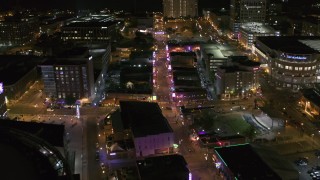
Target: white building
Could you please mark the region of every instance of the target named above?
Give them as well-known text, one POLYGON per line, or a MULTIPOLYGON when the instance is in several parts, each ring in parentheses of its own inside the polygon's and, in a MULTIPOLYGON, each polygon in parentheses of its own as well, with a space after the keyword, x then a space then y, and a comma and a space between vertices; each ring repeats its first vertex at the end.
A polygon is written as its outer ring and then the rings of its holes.
POLYGON ((243 23, 240 28, 238 37, 240 42, 244 47, 248 49, 252 49, 252 46, 257 36, 280 36, 280 31, 276 31, 270 26, 266 25, 262 23, 253 22, 249 22, 247 23, 243 23))
POLYGON ((142 157, 151 155, 168 153, 173 151, 174 136, 173 131, 168 123, 166 118, 162 114, 161 110, 157 103, 142 102, 134 101, 121 101, 120 104, 121 114, 121 118, 123 129, 131 129, 137 157, 142 157))

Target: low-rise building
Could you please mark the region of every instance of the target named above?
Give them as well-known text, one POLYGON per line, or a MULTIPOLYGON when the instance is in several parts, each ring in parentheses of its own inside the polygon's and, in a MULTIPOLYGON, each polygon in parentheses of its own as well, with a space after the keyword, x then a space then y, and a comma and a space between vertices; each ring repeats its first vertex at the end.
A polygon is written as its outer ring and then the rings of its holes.
POLYGON ((132 101, 120 101, 121 121, 121 125, 116 129, 113 130, 116 132, 121 132, 127 130, 131 130, 135 148, 136 157, 142 157, 159 154, 165 154, 173 152, 174 135, 172 129, 168 123, 167 119, 163 115, 161 109, 157 103, 142 102, 132 101))
POLYGON ((259 85, 258 78, 258 74, 260 66, 260 63, 251 61, 245 56, 230 56, 230 64, 224 66, 220 66, 217 71, 215 79, 216 94, 220 96, 222 99, 238 97, 244 97, 248 95, 251 91, 257 89, 259 85))
POLYGON ((266 164, 262 158, 257 154, 249 144, 241 144, 239 145, 235 145, 224 147, 217 147, 214 149, 214 153, 212 157, 213 162, 217 168, 223 175, 227 179, 266 179, 278 180, 282 179, 274 170, 270 168, 268 164, 266 164))
POLYGON ((316 118, 319 118, 320 110, 320 100, 319 102, 320 96, 320 89, 319 85, 318 85, 313 88, 303 89, 300 90, 301 94, 302 94, 301 99, 299 102, 299 105, 303 107, 305 112, 312 116, 316 118))
POLYGON ((176 154, 172 154, 174 155, 170 155, 151 157, 147 157, 143 159, 139 160, 137 160, 137 166, 139 170, 139 175, 140 175, 139 179, 143 180, 152 179, 182 180, 186 180, 192 178, 192 175, 189 170, 187 166, 188 165, 186 161, 183 156, 176 154))
POLYGON ((171 85, 172 85, 171 91, 173 100, 180 103, 181 102, 187 102, 196 101, 207 100, 207 93, 206 89, 202 88, 201 83, 197 69, 193 67, 173 67, 172 72, 172 81, 171 85))
POLYGON ((247 23, 243 23, 240 27, 238 37, 239 41, 244 47, 248 49, 252 49, 252 45, 253 45, 256 39, 256 37, 261 36, 280 36, 280 31, 278 31, 274 30, 271 26, 266 25, 262 23, 253 22, 249 22, 247 23))
POLYGON ((201 63, 204 63, 205 70, 208 76, 209 75, 211 71, 216 72, 219 66, 225 65, 228 61, 228 57, 230 56, 234 56, 242 54, 238 51, 238 50, 228 45, 212 44, 201 44, 200 49, 201 53, 200 60, 204 62, 201 63))
POLYGON ((114 22, 114 17, 109 15, 100 15, 92 14, 94 15, 82 16, 71 21, 67 24, 65 26, 61 27, 61 33, 62 33, 61 37, 63 41, 69 41, 79 43, 94 43, 109 42, 113 37, 115 33, 115 29, 116 25, 119 22, 115 21, 114 22))

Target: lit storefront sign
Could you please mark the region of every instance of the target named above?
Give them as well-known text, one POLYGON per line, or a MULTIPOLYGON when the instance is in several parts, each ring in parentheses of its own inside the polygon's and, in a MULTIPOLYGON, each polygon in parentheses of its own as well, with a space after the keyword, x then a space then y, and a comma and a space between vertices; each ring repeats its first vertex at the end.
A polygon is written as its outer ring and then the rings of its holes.
POLYGON ((3 84, 4 83, 0 82, 0 94, 3 94, 4 90, 3 84))

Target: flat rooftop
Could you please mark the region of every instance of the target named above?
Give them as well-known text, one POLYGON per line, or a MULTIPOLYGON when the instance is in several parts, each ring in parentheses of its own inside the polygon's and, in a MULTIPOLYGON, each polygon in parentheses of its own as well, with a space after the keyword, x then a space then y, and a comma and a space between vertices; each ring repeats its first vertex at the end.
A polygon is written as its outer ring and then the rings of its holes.
POLYGON ((239 55, 241 54, 238 50, 228 45, 224 44, 225 45, 215 44, 201 44, 200 49, 202 51, 206 54, 209 55, 214 55, 212 56, 216 59, 225 59, 230 56, 239 55))
POLYGON ((64 136, 64 125, 48 124, 43 123, 27 122, 19 121, 7 120, 1 119, 0 122, 0 126, 3 127, 11 128, 26 132, 44 140, 51 144, 51 145, 59 147, 64 147, 64 140, 63 142, 64 136))
POLYGON ((196 56, 195 52, 170 52, 170 56, 196 56))
POLYGON ((276 180, 281 180, 280 176, 273 171, 261 158, 253 149, 249 144, 242 144, 238 145, 231 146, 214 148, 216 152, 222 160, 224 164, 228 167, 237 179, 254 179, 265 180, 269 179, 276 180))
POLYGON ((57 56, 59 58, 74 58, 78 57, 82 58, 89 57, 89 48, 87 47, 74 47, 74 48, 67 50, 66 50, 57 56))
POLYGON ((319 53, 319 48, 316 48, 317 46, 320 47, 319 45, 315 46, 307 43, 314 42, 311 44, 319 44, 320 42, 320 37, 318 36, 265 36, 261 37, 257 37, 257 42, 258 40, 261 42, 271 49, 277 50, 288 53, 305 54, 312 54, 319 53))
POLYGON ((33 69, 37 67, 37 65, 42 63, 43 62, 43 58, 41 58, 33 56, 11 55, 0 55, 0 82, 3 82, 5 87, 6 86, 12 85, 14 84, 33 69))
POLYGON ((152 180, 150 179, 157 180, 163 179, 170 180, 185 180, 189 179, 189 170, 187 167, 187 163, 184 158, 184 157, 180 155, 174 154, 175 155, 170 155, 151 157, 146 158, 143 160, 138 160, 137 162, 137 166, 139 170, 139 173, 141 177, 141 180, 152 180))
POLYGON ((261 63, 249 60, 250 59, 246 56, 231 56, 229 57, 233 63, 238 63, 240 65, 253 67, 258 66, 260 66, 261 63))
POLYGON ((41 64, 41 66, 54 65, 52 66, 57 65, 67 65, 71 66, 76 65, 84 65, 88 62, 87 61, 82 59, 76 60, 70 60, 62 59, 50 58, 48 59, 41 64))
POLYGON ((276 31, 270 26, 266 25, 262 23, 252 22, 248 22, 243 24, 242 23, 241 28, 244 29, 246 31, 259 34, 270 33, 268 34, 272 33, 275 33, 276 31))
POLYGON ((135 137, 143 137, 147 136, 160 134, 165 133, 172 133, 173 131, 171 127, 168 123, 166 118, 164 117, 160 108, 157 103, 144 102, 132 101, 120 101, 121 117, 122 122, 124 129, 131 129, 135 137))

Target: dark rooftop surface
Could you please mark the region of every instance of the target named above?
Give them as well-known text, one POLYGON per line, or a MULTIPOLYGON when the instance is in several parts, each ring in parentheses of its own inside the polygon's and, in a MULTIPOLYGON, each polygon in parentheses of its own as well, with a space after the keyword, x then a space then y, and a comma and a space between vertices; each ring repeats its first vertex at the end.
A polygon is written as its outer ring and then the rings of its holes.
POLYGON ((11 85, 14 84, 21 78, 28 73, 39 64, 43 63, 43 59, 41 58, 36 57, 32 56, 9 55, 0 55, 0 82, 3 82, 5 86, 11 85))
POLYGON ((0 123, 0 127, 5 127, 17 129, 31 134, 46 141, 52 145, 55 146, 60 147, 64 147, 64 140, 63 142, 64 134, 64 125, 48 124, 42 123, 26 122, 20 121, 6 120, 2 120, 1 118, 0 123))
POLYGON ((50 58, 48 59, 41 64, 42 65, 44 66, 49 65, 71 65, 69 66, 78 65, 83 65, 87 63, 87 62, 88 61, 79 59, 77 60, 70 60, 62 59, 50 58))
POLYGON ((219 66, 219 68, 225 70, 226 73, 238 72, 241 71, 245 72, 248 70, 243 70, 238 67, 240 66, 219 66))
POLYGON ((2 162, 0 166, 1 172, 1 179, 6 180, 18 180, 22 179, 29 180, 40 180, 44 179, 49 180, 58 180, 58 174, 50 163, 49 158, 43 155, 36 146, 32 144, 33 141, 27 137, 23 136, 24 134, 21 135, 17 132, 9 128, 4 127, 0 126, 0 158, 2 162))
POLYGON ((117 23, 117 21, 109 21, 105 22, 78 22, 72 23, 68 25, 64 26, 65 27, 90 27, 88 28, 93 27, 108 27, 117 23))
POLYGON ((261 158, 253 149, 249 144, 244 144, 240 145, 232 146, 217 148, 215 150, 223 160, 227 167, 232 171, 234 175, 237 179, 250 180, 279 180, 281 179, 261 158))
POLYGON ((120 76, 120 81, 124 83, 125 83, 128 81, 137 82, 141 81, 150 82, 152 81, 152 67, 150 66, 146 66, 142 67, 126 67, 121 69, 120 76))
POLYGON ((319 52, 308 46, 300 42, 299 40, 320 40, 320 37, 318 36, 265 36, 263 37, 257 37, 257 40, 259 40, 267 46, 272 49, 277 50, 288 53, 307 54, 319 53, 319 52))
POLYGON ((170 56, 195 56, 197 55, 193 52, 170 52, 170 56))
POLYGON ((131 128, 135 137, 142 137, 150 135, 155 135, 163 133, 171 133, 172 130, 166 119, 162 114, 162 111, 157 103, 142 102, 134 101, 120 101, 121 114, 121 118, 123 125, 124 129, 128 129, 131 128))
POLYGON ((139 160, 137 161, 137 165, 139 169, 140 175, 142 180, 174 180, 188 180, 189 178, 189 171, 187 167, 187 163, 182 155, 167 155, 166 156, 162 156, 150 157, 146 158, 143 160, 139 160))
POLYGON ((81 57, 89 57, 89 48, 85 47, 76 47, 65 51, 58 55, 59 58, 66 58, 81 57))
POLYGON ((231 62, 237 63, 241 65, 254 67, 255 66, 260 66, 261 63, 249 60, 247 56, 230 56, 229 58, 233 61, 231 62))

